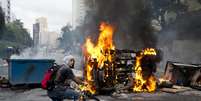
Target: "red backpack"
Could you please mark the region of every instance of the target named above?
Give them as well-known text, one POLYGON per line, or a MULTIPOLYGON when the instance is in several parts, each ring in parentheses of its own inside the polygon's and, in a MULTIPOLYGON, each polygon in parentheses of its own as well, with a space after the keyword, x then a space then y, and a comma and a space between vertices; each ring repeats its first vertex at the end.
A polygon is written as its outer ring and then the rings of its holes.
POLYGON ((60 66, 56 64, 53 65, 53 66, 48 69, 45 73, 43 78, 41 82, 41 88, 45 89, 46 90, 51 90, 55 85, 55 81, 54 83, 56 76, 57 72, 61 66, 60 66))

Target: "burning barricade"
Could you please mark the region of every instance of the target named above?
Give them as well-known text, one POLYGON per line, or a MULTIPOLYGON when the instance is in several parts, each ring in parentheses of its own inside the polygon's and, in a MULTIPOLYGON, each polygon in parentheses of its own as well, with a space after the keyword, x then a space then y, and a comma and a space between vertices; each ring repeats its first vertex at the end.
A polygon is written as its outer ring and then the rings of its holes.
POLYGON ((140 54, 136 56, 136 61, 134 69, 135 71, 135 75, 134 80, 135 82, 133 90, 137 92, 152 92, 156 90, 156 81, 157 81, 155 76, 154 75, 155 71, 156 73, 156 63, 155 65, 156 60, 156 58, 155 60, 157 54, 155 49, 151 48, 148 48, 144 50, 139 53, 140 54))
POLYGON ((114 44, 113 41, 113 36, 114 30, 113 26, 107 23, 103 22, 100 26, 100 34, 97 43, 93 44, 90 38, 87 39, 85 45, 84 43, 85 63, 84 73, 85 81, 86 81, 88 85, 80 87, 82 91, 84 91, 88 92, 92 94, 106 94, 106 92, 112 93, 111 92, 115 91, 117 85, 120 85, 127 86, 130 81, 132 85, 130 85, 129 90, 133 91, 134 92, 154 92, 156 89, 156 76, 155 78, 154 74, 156 71, 156 64, 158 60, 157 50, 153 48, 146 48, 141 51, 125 50, 120 50, 116 49, 114 44), (130 79, 130 75, 132 75, 132 80, 130 79))

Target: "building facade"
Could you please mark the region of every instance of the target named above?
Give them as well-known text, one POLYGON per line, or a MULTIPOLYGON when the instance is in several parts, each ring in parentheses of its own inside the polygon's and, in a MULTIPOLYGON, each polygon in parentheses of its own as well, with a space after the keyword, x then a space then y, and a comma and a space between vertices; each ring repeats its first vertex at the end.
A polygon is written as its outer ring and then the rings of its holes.
POLYGON ((35 23, 34 25, 33 23, 33 35, 34 47, 37 47, 39 44, 39 34, 40 30, 39 27, 39 23, 35 23))
POLYGON ((49 36, 48 34, 48 46, 51 48, 56 48, 58 43, 58 33, 56 32, 48 32, 49 36))
POLYGON ((73 17, 72 18, 73 22, 72 25, 73 23, 73 28, 75 28, 77 26, 83 21, 86 14, 86 11, 87 9, 85 5, 85 0, 72 0, 72 11, 73 15, 72 13, 73 17))
POLYGON ((6 24, 7 23, 9 23, 11 19, 11 4, 10 0, 0 0, 0 5, 3 10, 5 17, 6 24))
POLYGON ((48 31, 48 26, 47 19, 43 17, 41 17, 37 19, 36 20, 35 24, 33 24, 33 35, 34 45, 35 47, 39 46, 40 47, 44 47, 55 48, 56 46, 58 35, 58 33, 54 32, 52 32, 48 31))
POLYGON ((41 17, 37 19, 36 18, 36 23, 34 23, 39 25, 35 28, 32 29, 37 29, 38 26, 38 28, 39 36, 38 34, 39 38, 38 36, 38 45, 42 46, 47 45, 48 30, 48 26, 47 19, 45 17, 41 17))

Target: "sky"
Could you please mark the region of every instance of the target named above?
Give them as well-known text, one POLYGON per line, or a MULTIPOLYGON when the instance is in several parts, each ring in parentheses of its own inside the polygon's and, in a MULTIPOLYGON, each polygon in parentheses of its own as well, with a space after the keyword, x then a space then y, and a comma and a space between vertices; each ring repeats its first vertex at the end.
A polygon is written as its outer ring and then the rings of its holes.
POLYGON ((63 26, 68 23, 72 23, 72 0, 11 0, 11 12, 13 12, 16 18, 21 20, 24 24, 24 27, 28 29, 28 31, 32 33, 32 27, 35 22, 35 19, 39 17, 46 17, 48 22, 48 27, 49 31, 55 31, 59 32, 62 27, 63 26))

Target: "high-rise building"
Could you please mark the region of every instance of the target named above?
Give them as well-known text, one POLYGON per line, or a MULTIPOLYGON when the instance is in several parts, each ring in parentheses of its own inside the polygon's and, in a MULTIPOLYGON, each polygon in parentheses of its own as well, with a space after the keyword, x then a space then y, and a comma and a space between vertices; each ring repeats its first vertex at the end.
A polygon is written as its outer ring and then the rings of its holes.
POLYGON ((7 23, 9 23, 11 19, 11 12, 10 14, 11 10, 11 6, 10 8, 11 5, 10 0, 0 0, 0 5, 3 10, 5 17, 6 24, 7 23))
POLYGON ((36 23, 39 23, 40 24, 39 28, 40 26, 40 32, 45 32, 49 29, 48 28, 47 18, 43 17, 38 18, 36 19, 36 23))
POLYGON ((75 28, 77 26, 83 21, 86 14, 86 11, 87 9, 85 5, 85 0, 72 0, 72 11, 73 15, 72 13, 73 17, 72 16, 73 24, 73 28, 75 28))
POLYGON ((10 22, 12 22, 17 20, 17 18, 14 12, 11 12, 10 18, 10 22))
POLYGON ((39 17, 41 18, 36 19, 36 23, 34 24, 33 25, 33 35, 34 45, 35 47, 40 46, 45 46, 51 48, 55 48, 56 46, 58 35, 56 32, 49 32, 48 30, 48 26, 47 19, 43 17, 39 17))
POLYGON ((35 25, 36 28, 32 28, 35 29, 37 29, 38 26, 39 31, 38 29, 39 35, 38 34, 39 38, 38 36, 39 43, 37 43, 41 46, 48 44, 47 43, 48 32, 48 28, 47 19, 45 17, 41 17, 37 19, 36 18, 36 23, 34 24, 38 24, 37 28, 35 25))
POLYGON ((57 32, 49 32, 48 35, 49 33, 48 38, 48 46, 51 48, 56 48, 57 44, 58 34, 57 32))
POLYGON ((37 47, 39 44, 39 34, 40 30, 39 27, 39 23, 35 23, 34 25, 33 23, 33 35, 34 47, 37 47))

